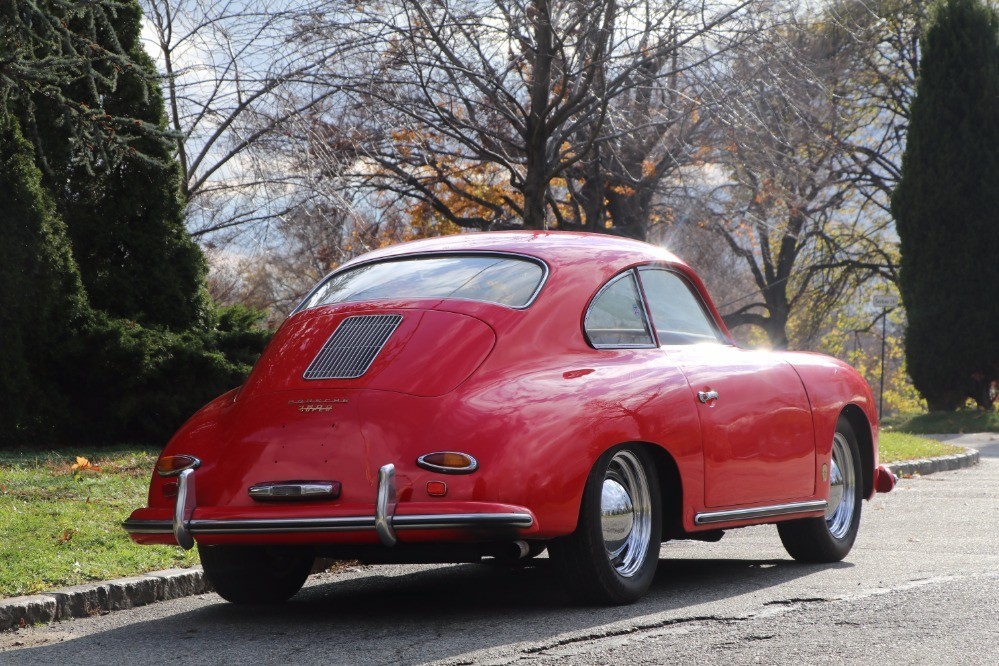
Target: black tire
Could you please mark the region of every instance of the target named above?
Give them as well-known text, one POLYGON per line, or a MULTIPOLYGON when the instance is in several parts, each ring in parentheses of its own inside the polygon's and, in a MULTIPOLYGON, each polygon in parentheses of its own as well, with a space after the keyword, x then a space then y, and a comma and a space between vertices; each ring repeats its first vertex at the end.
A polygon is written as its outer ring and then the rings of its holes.
POLYGON ((777 524, 779 535, 786 550, 797 562, 826 563, 841 561, 851 550, 859 529, 863 495, 863 477, 859 447, 853 430, 846 418, 841 416, 838 421, 832 445, 832 456, 829 467, 830 503, 825 516, 781 522, 777 524))
POLYGON ((581 601, 606 605, 630 604, 642 597, 651 585, 658 563, 662 524, 662 501, 656 469, 648 453, 641 446, 625 445, 610 450, 601 455, 590 473, 584 488, 577 529, 571 534, 548 543, 549 556, 571 593, 581 601))
POLYGON ((301 589, 313 567, 314 557, 299 550, 244 546, 203 546, 199 544, 198 549, 205 575, 217 593, 229 602, 240 604, 271 604, 285 602, 301 589))

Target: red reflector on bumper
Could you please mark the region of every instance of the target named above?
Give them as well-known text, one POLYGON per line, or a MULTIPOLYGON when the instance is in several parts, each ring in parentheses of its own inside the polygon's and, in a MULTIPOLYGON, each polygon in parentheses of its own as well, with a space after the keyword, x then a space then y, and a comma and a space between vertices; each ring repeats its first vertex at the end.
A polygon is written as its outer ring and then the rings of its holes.
POLYGON ((879 493, 888 493, 893 489, 897 481, 897 477, 892 473, 888 467, 881 465, 876 469, 875 484, 875 490, 879 493))

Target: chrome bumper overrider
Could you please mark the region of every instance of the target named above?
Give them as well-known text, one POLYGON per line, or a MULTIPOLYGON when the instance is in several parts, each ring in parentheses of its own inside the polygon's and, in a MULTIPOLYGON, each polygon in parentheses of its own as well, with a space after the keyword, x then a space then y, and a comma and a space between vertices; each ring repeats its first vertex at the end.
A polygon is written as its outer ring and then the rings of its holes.
POLYGON ((528 513, 475 513, 396 515, 397 502, 394 465, 385 465, 380 469, 375 516, 363 516, 303 518, 245 519, 220 520, 210 519, 192 519, 195 507, 194 470, 185 470, 178 479, 178 492, 173 521, 127 519, 122 526, 131 534, 166 534, 173 533, 179 545, 186 549, 193 547, 196 535, 250 534, 267 534, 375 530, 382 544, 389 547, 396 544, 396 531, 459 528, 530 528, 533 524, 533 517, 528 513))

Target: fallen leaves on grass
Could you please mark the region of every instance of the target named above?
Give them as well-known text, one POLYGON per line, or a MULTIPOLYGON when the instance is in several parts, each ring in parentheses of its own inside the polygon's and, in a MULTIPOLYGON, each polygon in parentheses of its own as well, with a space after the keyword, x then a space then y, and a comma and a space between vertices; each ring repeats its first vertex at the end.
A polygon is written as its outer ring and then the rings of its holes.
POLYGON ((100 466, 94 465, 86 458, 81 456, 76 456, 76 463, 72 465, 70 469, 75 473, 90 471, 91 472, 100 472, 100 466))

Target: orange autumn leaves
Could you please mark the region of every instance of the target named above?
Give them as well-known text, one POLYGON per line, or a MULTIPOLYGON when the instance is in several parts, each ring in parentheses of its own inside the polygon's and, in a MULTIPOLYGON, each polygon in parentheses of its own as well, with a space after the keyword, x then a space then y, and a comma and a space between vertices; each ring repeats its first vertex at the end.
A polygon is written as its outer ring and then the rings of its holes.
POLYGON ((78 456, 76 458, 76 462, 70 466, 70 471, 76 474, 87 472, 100 472, 100 466, 92 464, 86 457, 78 456))

